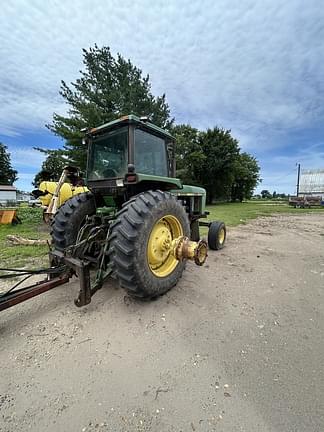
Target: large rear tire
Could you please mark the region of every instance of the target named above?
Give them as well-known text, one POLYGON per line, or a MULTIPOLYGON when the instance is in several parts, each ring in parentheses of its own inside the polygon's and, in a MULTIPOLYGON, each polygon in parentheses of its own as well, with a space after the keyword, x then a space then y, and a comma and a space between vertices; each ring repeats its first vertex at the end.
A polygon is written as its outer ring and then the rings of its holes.
POLYGON ((66 201, 58 210, 51 224, 51 229, 52 243, 55 249, 62 251, 67 247, 75 244, 79 231, 85 220, 87 215, 91 215, 95 214, 96 210, 95 202, 93 194, 89 192, 85 192, 74 196, 66 201))
POLYGON ((147 191, 136 196, 124 204, 111 227, 110 242, 108 254, 121 287, 125 289, 131 296, 139 298, 152 298, 162 295, 176 285, 182 275, 185 265, 184 261, 180 262, 175 259, 168 248, 172 240, 180 236, 190 237, 190 227, 188 217, 182 205, 170 193, 159 191, 147 191))

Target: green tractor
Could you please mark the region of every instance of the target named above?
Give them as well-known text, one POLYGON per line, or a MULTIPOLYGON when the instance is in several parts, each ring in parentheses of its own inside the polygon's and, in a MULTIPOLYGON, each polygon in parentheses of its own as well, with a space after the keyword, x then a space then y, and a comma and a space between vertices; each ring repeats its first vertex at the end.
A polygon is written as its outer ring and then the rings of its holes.
POLYGON ((147 119, 129 115, 85 132, 84 143, 88 149, 86 183, 89 191, 74 196, 66 201, 57 211, 51 223, 52 249, 50 254, 52 266, 61 266, 68 268, 80 278, 80 293, 75 302, 78 307, 91 302, 91 297, 102 285, 107 276, 115 277, 121 287, 134 297, 144 299, 158 297, 176 285, 183 273, 187 259, 193 260, 196 264, 201 265, 205 262, 207 255, 207 242, 199 239, 199 225, 208 227, 208 247, 216 251, 224 246, 226 235, 225 223, 200 221, 208 215, 205 209, 206 191, 202 188, 182 184, 176 176, 175 155, 175 140, 168 132, 148 122, 147 119), (90 272, 93 268, 97 270, 95 280, 91 281, 90 272))

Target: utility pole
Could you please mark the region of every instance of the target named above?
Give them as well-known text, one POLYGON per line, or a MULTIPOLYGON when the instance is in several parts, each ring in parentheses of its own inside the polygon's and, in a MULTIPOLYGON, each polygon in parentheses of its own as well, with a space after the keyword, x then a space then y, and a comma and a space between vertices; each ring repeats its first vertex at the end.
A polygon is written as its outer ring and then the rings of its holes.
POLYGON ((300 175, 300 163, 298 163, 297 166, 297 187, 296 185, 297 198, 299 195, 299 191, 300 175))

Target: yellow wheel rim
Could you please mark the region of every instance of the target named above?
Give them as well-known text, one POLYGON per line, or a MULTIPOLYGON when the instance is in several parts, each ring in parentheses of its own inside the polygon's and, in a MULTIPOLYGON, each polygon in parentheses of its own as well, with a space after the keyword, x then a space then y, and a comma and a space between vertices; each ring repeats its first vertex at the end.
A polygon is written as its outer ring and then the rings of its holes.
POLYGON ((171 274, 178 264, 178 260, 171 254, 173 240, 183 235, 183 229, 179 220, 174 216, 170 215, 166 215, 155 223, 150 234, 147 247, 147 258, 149 267, 153 274, 158 277, 165 277, 171 274))
POLYGON ((225 239, 225 229, 223 228, 222 227, 219 231, 218 236, 218 240, 221 245, 224 243, 225 239))

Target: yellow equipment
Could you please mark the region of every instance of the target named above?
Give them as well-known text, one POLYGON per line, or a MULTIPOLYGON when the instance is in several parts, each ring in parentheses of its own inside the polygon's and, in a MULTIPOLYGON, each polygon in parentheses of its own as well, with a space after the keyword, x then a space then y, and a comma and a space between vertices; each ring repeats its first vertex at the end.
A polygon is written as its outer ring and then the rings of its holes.
POLYGON ((82 193, 89 192, 88 188, 84 186, 74 186, 73 184, 64 182, 71 176, 71 172, 69 167, 65 167, 58 182, 44 181, 40 183, 38 191, 36 191, 39 198, 42 204, 46 209, 44 212, 44 221, 49 224, 50 222, 60 206, 66 201, 74 196, 82 193))
MULTIPOLYGON (((87 187, 83 186, 74 186, 69 183, 63 183, 63 184, 60 190, 58 202, 58 207, 60 207, 65 201, 69 199, 73 196, 82 193, 90 191, 87 187)), ((38 197, 43 207, 48 207, 58 185, 58 182, 42 181, 39 186, 39 190, 43 192, 47 191, 48 194, 38 197)))

